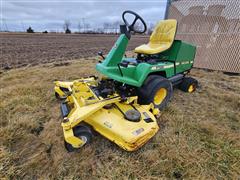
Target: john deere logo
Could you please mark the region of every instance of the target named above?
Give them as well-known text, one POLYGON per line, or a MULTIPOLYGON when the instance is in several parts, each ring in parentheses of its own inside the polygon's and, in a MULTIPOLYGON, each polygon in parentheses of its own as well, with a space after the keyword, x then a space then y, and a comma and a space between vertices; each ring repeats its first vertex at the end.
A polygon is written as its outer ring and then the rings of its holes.
POLYGON ((164 66, 154 66, 150 69, 152 70, 156 70, 164 68, 164 66))

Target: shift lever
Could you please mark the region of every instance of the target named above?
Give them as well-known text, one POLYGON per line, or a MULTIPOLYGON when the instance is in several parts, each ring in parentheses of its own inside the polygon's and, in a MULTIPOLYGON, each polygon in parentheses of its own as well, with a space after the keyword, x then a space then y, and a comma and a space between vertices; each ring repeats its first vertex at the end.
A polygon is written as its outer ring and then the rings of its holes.
POLYGON ((99 51, 98 54, 100 56, 104 59, 106 58, 103 56, 103 52, 101 51, 99 51))

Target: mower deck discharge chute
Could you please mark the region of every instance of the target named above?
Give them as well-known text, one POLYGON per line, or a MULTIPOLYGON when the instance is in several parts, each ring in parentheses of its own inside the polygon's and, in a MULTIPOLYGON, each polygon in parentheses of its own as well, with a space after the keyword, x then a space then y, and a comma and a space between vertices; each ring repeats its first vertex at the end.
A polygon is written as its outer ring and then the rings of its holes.
POLYGON ((128 58, 124 57, 125 51, 132 32, 139 33, 144 33, 147 29, 145 22, 139 15, 131 11, 125 11, 122 16, 125 24, 120 26, 121 34, 119 38, 105 59, 101 53, 98 54, 103 57, 103 61, 97 64, 96 69, 106 77, 100 79, 94 76, 85 78, 81 78, 71 82, 67 82, 55 81, 55 94, 57 98, 61 100, 61 108, 63 119, 62 124, 65 142, 65 146, 68 151, 72 151, 90 142, 93 137, 93 131, 96 131, 119 146, 128 151, 134 151, 146 143, 151 138, 155 135, 159 128, 156 117, 159 113, 167 104, 170 100, 173 93, 173 86, 178 87, 186 92, 193 92, 197 86, 197 80, 186 76, 192 67, 196 50, 196 47, 187 43, 178 40, 174 40, 177 24, 176 20, 166 20, 158 23, 151 36, 148 44, 142 45, 136 48, 137 58, 128 58), (126 19, 126 14, 130 14, 134 16, 134 21, 130 24, 126 19), (143 24, 143 30, 135 29, 135 25, 138 20, 143 24))

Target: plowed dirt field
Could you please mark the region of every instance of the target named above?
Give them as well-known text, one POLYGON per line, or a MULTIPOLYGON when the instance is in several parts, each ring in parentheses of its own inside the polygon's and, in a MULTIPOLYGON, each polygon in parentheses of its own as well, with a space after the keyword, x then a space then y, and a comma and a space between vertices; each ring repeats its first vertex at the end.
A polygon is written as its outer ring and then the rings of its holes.
MULTIPOLYGON (((117 39, 118 35, 110 35, 88 34, 55 34, 51 33, 47 34, 37 34, 15 33, 0 33, 0 53, 1 51, 0 65, 1 69, 5 69, 21 67, 26 66, 31 66, 44 63, 64 61, 69 60, 96 56, 98 51, 102 51, 106 54, 110 50, 114 43, 117 39)), ((140 36, 133 36, 128 47, 128 50, 132 50, 137 46, 148 41, 148 37, 140 36)))

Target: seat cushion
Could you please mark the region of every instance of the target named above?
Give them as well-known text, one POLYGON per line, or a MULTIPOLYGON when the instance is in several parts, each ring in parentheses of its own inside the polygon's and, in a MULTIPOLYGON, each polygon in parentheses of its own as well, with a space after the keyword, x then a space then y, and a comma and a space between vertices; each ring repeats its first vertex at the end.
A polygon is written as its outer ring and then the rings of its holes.
POLYGON ((134 49, 136 53, 147 54, 155 54, 160 53, 170 48, 174 40, 176 32, 177 25, 177 21, 173 19, 169 19, 171 20, 164 20, 159 22, 154 29, 154 30, 151 36, 148 44, 144 44, 134 49))
POLYGON ((171 45, 170 43, 159 43, 153 44, 147 43, 149 44, 144 44, 136 48, 135 47, 135 51, 136 53, 147 54, 156 54, 164 51, 168 49, 171 45))

